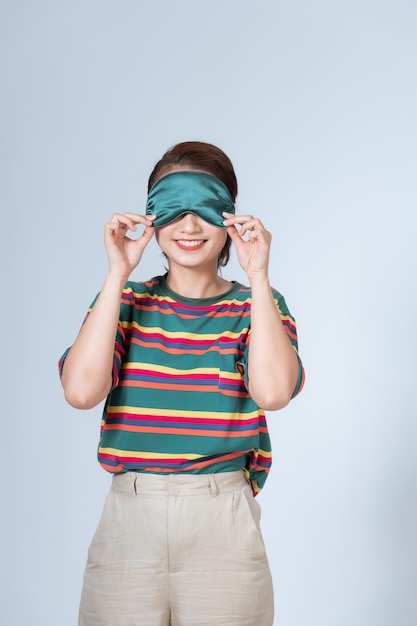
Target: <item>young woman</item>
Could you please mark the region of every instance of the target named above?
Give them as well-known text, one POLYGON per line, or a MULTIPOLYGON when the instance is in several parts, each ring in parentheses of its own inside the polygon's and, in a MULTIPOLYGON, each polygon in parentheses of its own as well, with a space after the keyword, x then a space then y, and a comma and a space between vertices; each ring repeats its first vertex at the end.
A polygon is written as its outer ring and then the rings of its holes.
POLYGON ((89 551, 79 614, 80 626, 270 626, 273 622, 273 592, 270 572, 259 525, 260 511, 255 497, 266 480, 271 461, 270 443, 264 412, 281 409, 302 389, 303 369, 297 353, 297 338, 294 322, 281 295, 269 284, 268 267, 271 236, 257 217, 235 214, 237 182, 231 161, 218 147, 200 142, 185 142, 172 147, 157 164, 150 177, 146 214, 115 214, 104 228, 109 268, 103 287, 90 308, 76 340, 60 359, 60 371, 66 399, 74 408, 90 409, 105 399, 98 455, 102 467, 113 474, 112 486, 89 551), (128 281, 154 234, 167 260, 168 272, 144 282, 128 281), (227 263, 232 243, 250 286, 223 279, 218 270, 227 263), (138 239, 128 238, 127 231, 137 231, 138 225, 144 229, 138 239))

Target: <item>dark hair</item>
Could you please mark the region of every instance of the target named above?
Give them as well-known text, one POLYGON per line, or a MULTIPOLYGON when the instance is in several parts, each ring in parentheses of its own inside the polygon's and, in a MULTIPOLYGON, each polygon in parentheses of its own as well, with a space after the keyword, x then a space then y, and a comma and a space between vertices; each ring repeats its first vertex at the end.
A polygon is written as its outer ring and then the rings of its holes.
MULTIPOLYGON (((238 191, 238 186, 236 177, 232 162, 229 158, 220 148, 208 143, 193 141, 195 142, 184 142, 177 144, 169 149, 156 164, 150 175, 148 182, 148 192, 155 183, 173 166, 177 165, 188 166, 192 170, 201 170, 213 175, 223 182, 229 191, 233 202, 235 202, 238 191)), ((231 240, 229 235, 223 248, 219 254, 218 263, 218 267, 223 267, 227 265, 230 257, 230 252, 231 240)))

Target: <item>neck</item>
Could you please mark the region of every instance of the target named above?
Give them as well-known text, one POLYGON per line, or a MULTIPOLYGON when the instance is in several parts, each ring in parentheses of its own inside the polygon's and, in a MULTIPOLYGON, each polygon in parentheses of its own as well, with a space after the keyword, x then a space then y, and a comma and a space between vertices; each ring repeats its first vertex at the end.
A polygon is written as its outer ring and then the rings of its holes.
POLYGON ((178 269, 174 266, 170 265, 167 277, 167 284, 172 290, 184 297, 197 298, 207 298, 216 296, 228 290, 231 286, 231 282, 224 279, 217 274, 217 269, 214 273, 213 270, 202 271, 200 267, 197 272, 195 268, 186 268, 182 267, 178 269))

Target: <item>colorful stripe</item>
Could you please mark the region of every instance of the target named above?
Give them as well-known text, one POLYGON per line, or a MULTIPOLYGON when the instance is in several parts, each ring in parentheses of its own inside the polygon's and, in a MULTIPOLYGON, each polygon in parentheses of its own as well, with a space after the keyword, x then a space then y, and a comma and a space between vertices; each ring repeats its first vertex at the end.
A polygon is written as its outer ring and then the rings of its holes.
MULTIPOLYGON (((271 450, 266 418, 249 395, 245 378, 250 325, 251 290, 237 283, 223 297, 200 300, 180 297, 168 288, 165 277, 157 277, 146 283, 128 282, 121 297, 120 319, 115 344, 112 388, 104 407, 98 452, 98 461, 108 472, 141 471, 160 473, 184 472, 207 473, 244 469, 256 495, 262 488, 271 466, 271 450)), ((273 290, 273 295, 284 326, 294 349, 298 351, 296 325, 281 294, 273 290)), ((304 380, 304 373, 300 362, 300 375, 294 395, 300 391, 304 380)), ((61 371, 67 351, 60 360, 61 371)))

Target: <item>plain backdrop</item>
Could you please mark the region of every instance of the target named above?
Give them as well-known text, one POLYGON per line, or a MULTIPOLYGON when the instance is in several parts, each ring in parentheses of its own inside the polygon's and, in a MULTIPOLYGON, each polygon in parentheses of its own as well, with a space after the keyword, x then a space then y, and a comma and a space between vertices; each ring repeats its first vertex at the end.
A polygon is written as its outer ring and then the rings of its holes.
MULTIPOLYGON (((417 584, 416 329, 417 6, 414 0, 270 0, 150 1, 134 0, 0 0, 1 297, 2 348, 1 401, 1 540, 0 622, 6 626, 75 626, 87 548, 96 527, 111 477, 96 462, 101 406, 82 413, 65 404, 57 373, 57 359, 74 338, 90 302, 100 288, 107 269, 102 227, 114 211, 144 212, 148 174, 165 150, 178 141, 199 140, 215 143, 231 156, 239 181, 238 212, 258 215, 273 234, 270 282, 283 293, 298 324, 300 351, 308 375, 303 393, 282 411, 268 414, 274 457, 272 472, 259 499, 276 594, 276 626, 414 626, 417 622, 417 584)), ((164 271, 163 257, 153 243, 132 277, 141 281, 164 271)), ((234 257, 224 276, 246 282, 234 257)))

